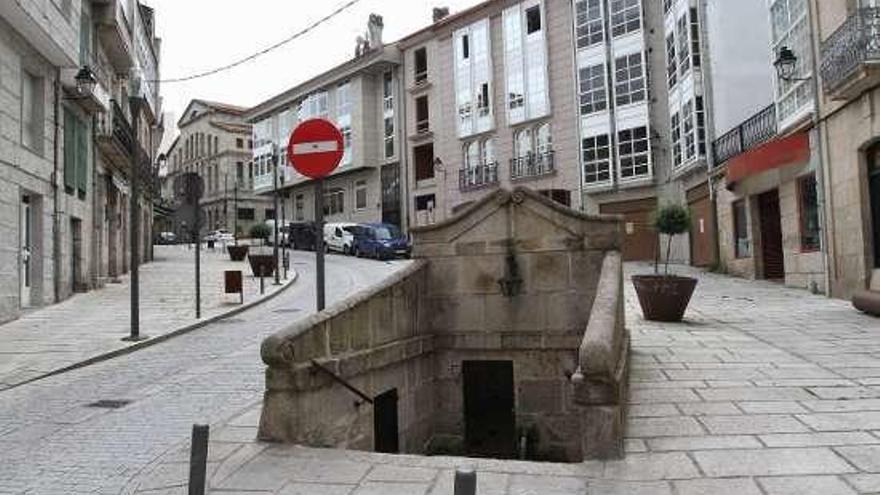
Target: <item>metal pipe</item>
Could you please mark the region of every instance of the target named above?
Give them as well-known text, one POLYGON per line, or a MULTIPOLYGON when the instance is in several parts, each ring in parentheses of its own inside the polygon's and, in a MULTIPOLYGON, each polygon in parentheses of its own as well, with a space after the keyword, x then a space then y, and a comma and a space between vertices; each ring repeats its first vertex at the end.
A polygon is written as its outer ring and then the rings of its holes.
POLYGON ((814 98, 813 107, 812 123, 815 130, 819 172, 816 176, 817 180, 817 197, 819 220, 822 232, 820 239, 820 247, 822 254, 825 295, 831 298, 831 279, 828 224, 826 212, 826 196, 825 185, 829 183, 826 174, 831 172, 826 166, 825 151, 820 116, 820 95, 818 61, 820 54, 817 45, 819 33, 815 26, 819 26, 818 12, 812 0, 808 0, 808 18, 810 23, 811 83, 814 98))
POLYGON ((280 285, 279 260, 279 238, 278 213, 279 209, 278 200, 278 149, 276 145, 273 145, 272 157, 273 163, 273 221, 274 231, 273 244, 274 274, 274 285, 280 285))
POLYGON ((140 222, 139 198, 140 194, 140 167, 141 163, 140 148, 139 124, 140 102, 138 97, 132 97, 129 102, 132 119, 132 137, 130 147, 131 171, 130 226, 129 236, 130 248, 130 333, 129 340, 136 341, 140 339, 139 330, 139 266, 140 242, 139 238, 140 222))
POLYGON ((60 201, 59 195, 60 153, 60 113, 61 109, 60 100, 61 85, 60 80, 60 67, 56 72, 53 91, 54 120, 53 125, 53 162, 54 170, 52 175, 53 205, 52 225, 53 251, 53 287, 54 303, 61 302, 61 279, 60 274, 61 264, 60 201))
POLYGON ((347 381, 329 369, 322 365, 314 359, 311 359, 311 363, 315 368, 331 377, 335 381, 340 384, 353 393, 358 396, 366 402, 370 404, 374 403, 373 399, 355 387, 347 381))

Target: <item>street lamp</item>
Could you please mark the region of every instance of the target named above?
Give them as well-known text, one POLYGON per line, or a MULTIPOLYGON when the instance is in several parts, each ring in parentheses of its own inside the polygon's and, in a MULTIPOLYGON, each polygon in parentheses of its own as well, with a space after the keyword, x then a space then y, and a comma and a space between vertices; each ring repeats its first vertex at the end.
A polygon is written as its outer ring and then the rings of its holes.
POLYGON ((84 65, 77 73, 74 78, 76 83, 77 94, 81 96, 89 96, 93 94, 98 81, 90 67, 88 65, 84 65))
POLYGON ((136 72, 132 74, 131 93, 129 100, 131 115, 131 130, 132 134, 129 145, 129 150, 131 166, 131 196, 129 212, 130 216, 130 283, 130 335, 123 340, 135 342, 148 338, 140 335, 139 290, 140 234, 141 227, 139 198, 141 189, 142 153, 140 139, 140 117, 142 106, 146 103, 144 98, 141 94, 142 75, 136 72))
POLYGON ((798 58, 792 50, 786 46, 782 46, 779 50, 777 57, 773 64, 776 69, 779 78, 787 82, 807 81, 811 78, 798 78, 794 77, 796 73, 798 58))

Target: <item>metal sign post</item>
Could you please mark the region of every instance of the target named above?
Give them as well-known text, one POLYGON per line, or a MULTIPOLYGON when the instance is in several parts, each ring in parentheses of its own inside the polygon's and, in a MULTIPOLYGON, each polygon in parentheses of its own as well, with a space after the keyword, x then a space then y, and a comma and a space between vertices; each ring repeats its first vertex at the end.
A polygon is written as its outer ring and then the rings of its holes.
POLYGON ((317 310, 322 311, 325 307, 325 251, 323 235, 324 225, 324 194, 323 179, 317 179, 315 182, 315 226, 316 232, 315 236, 316 264, 316 296, 317 310))
POLYGON ((273 145, 272 159, 273 161, 273 223, 274 235, 273 240, 274 276, 274 285, 280 285, 279 260, 279 213, 278 170, 279 155, 277 147, 273 145))
POLYGON ((200 231, 205 222, 205 216, 199 205, 200 199, 204 192, 204 183, 197 173, 184 173, 175 182, 175 193, 181 204, 177 211, 177 216, 182 224, 189 226, 192 239, 195 245, 195 310, 197 319, 201 318, 200 262, 200 231))
POLYGON ((342 134, 334 123, 323 119, 311 119, 300 124, 292 133, 287 150, 289 161, 298 172, 315 180, 315 231, 316 269, 316 303, 318 312, 325 308, 325 266, 323 230, 324 216, 324 194, 323 179, 337 167, 344 154, 344 140, 342 134))

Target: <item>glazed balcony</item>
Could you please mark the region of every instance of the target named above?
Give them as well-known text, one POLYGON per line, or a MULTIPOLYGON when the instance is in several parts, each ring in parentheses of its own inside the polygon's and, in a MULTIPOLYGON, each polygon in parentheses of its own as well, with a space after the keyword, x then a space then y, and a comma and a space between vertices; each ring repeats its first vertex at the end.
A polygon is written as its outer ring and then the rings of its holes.
POLYGON ((548 151, 536 154, 530 152, 526 155, 511 159, 510 164, 510 176, 512 181, 536 179, 555 174, 556 170, 555 163, 555 151, 548 151))
POLYGON ((821 62, 820 71, 824 84, 824 90, 833 99, 852 99, 868 89, 880 83, 880 8, 873 7, 859 9, 844 22, 821 46, 821 62))
POLYGON ((498 172, 498 162, 491 162, 465 168, 459 171, 459 189, 462 191, 471 191, 481 189, 498 185, 499 181, 498 172))
POLYGON ((719 166, 729 160, 774 138, 777 134, 777 126, 776 109, 775 104, 767 107, 748 119, 738 126, 714 141, 713 150, 715 166, 719 166))
POLYGON ((119 170, 127 174, 130 161, 130 153, 134 139, 134 134, 128 117, 121 107, 114 99, 110 101, 110 111, 99 115, 97 120, 96 139, 98 150, 119 170))
POLYGON ((116 73, 126 74, 134 66, 135 52, 131 34, 132 32, 131 26, 134 18, 133 13, 126 7, 128 0, 93 0, 96 10, 96 20, 99 27, 98 34, 101 42, 105 49, 110 62, 116 73))

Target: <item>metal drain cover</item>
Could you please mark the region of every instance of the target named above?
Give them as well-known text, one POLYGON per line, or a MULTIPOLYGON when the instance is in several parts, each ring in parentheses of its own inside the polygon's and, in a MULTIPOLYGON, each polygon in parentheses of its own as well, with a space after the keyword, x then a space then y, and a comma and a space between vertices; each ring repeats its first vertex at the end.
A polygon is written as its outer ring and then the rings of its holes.
POLYGON ((246 321, 243 319, 229 318, 227 319, 218 320, 214 322, 212 323, 214 324, 233 324, 242 323, 246 321))
POLYGON ((87 405, 87 407, 101 408, 112 409, 118 409, 123 407, 131 403, 131 400, 100 400, 93 403, 87 405))
POLYGON ((287 314, 300 312, 303 310, 296 308, 284 308, 286 309, 282 309, 274 310, 273 313, 280 314, 287 314))

